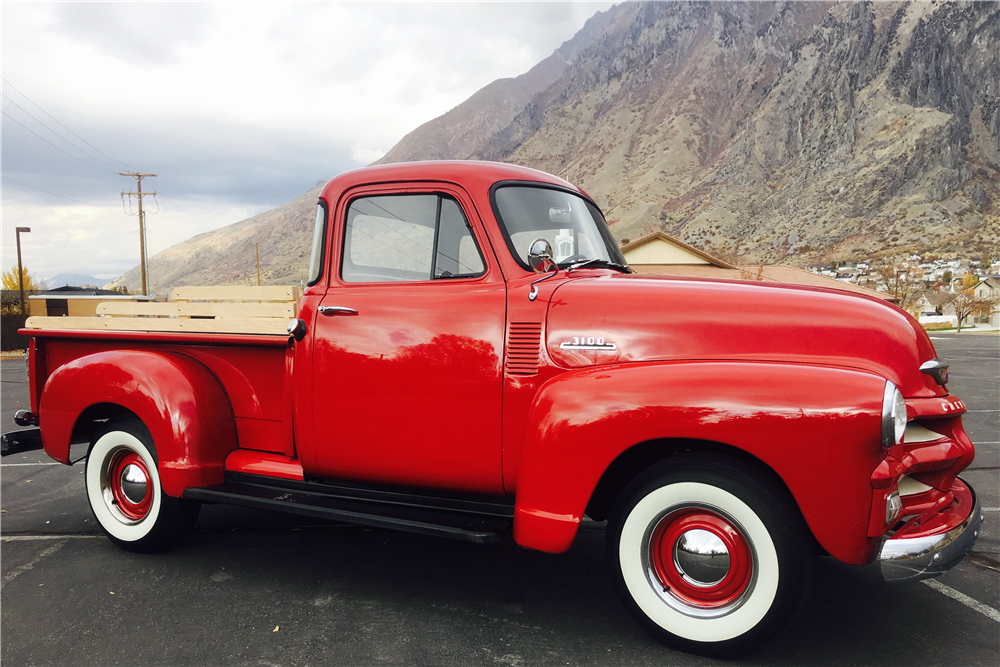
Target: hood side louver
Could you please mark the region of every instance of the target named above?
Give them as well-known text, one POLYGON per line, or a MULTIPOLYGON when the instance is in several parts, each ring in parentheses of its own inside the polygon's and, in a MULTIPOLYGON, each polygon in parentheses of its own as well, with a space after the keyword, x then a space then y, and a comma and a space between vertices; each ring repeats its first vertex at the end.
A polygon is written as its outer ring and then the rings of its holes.
POLYGON ((542 325, 538 323, 524 322, 512 322, 509 327, 507 344, 506 371, 507 375, 520 376, 536 375, 538 369, 539 351, 542 325))

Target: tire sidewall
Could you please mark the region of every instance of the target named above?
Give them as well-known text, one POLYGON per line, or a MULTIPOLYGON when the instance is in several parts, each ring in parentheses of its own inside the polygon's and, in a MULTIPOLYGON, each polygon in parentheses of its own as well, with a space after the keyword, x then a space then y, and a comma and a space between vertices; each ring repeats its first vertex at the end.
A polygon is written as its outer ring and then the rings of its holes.
POLYGON ((88 454, 85 470, 87 496, 93 513, 102 529, 113 539, 122 543, 137 543, 152 534, 160 517, 163 504, 163 494, 159 478, 156 459, 150 447, 139 436, 144 428, 130 422, 120 422, 109 426, 93 443, 88 454), (106 475, 112 458, 122 450, 133 452, 141 457, 147 469, 153 496, 149 512, 141 519, 132 521, 110 506, 102 487, 102 476, 106 475))
POLYGON ((696 459, 691 461, 665 462, 643 473, 626 488, 612 512, 607 533, 608 562, 617 592, 630 614, 649 632, 672 647, 695 653, 724 656, 750 648, 785 626, 798 610, 808 587, 810 567, 799 526, 801 519, 783 505, 782 498, 736 468, 696 459), (685 615, 664 602, 653 588, 642 563, 642 536, 672 506, 693 505, 717 509, 735 521, 755 552, 755 583, 742 604, 729 614, 711 619, 700 619, 685 615))

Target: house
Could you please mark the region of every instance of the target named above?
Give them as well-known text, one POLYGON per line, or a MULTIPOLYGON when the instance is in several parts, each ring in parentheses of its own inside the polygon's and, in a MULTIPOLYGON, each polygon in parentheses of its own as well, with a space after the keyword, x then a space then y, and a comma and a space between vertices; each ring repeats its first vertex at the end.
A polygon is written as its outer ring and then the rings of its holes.
POLYGON ((95 316, 98 304, 103 302, 119 300, 130 301, 152 301, 156 295, 149 296, 124 294, 114 291, 94 288, 90 287, 86 288, 71 286, 65 286, 51 290, 41 291, 28 298, 29 316, 95 316))
POLYGON ((986 278, 978 283, 973 289, 973 292, 977 298, 984 298, 995 299, 998 301, 994 305, 991 313, 976 318, 976 323, 984 323, 994 327, 1000 327, 1000 280, 996 280, 992 278, 986 278))
POLYGON ((892 302, 896 300, 892 295, 841 281, 805 270, 785 265, 741 266, 734 265, 679 240, 661 231, 656 231, 633 241, 623 240, 621 250, 630 267, 639 274, 654 275, 673 275, 743 280, 755 280, 831 288, 872 296, 892 302))

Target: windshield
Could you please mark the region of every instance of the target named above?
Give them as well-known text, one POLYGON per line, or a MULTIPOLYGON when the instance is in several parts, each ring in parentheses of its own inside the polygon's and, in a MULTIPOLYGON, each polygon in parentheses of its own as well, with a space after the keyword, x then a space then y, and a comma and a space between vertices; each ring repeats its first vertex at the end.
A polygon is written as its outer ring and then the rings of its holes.
POLYGON ((496 189, 494 196, 498 217, 510 249, 523 268, 529 268, 527 257, 529 248, 534 239, 546 239, 552 248, 554 260, 562 267, 589 260, 596 260, 625 266, 625 261, 608 229, 600 211, 584 198, 566 191, 534 186, 504 186, 496 189))

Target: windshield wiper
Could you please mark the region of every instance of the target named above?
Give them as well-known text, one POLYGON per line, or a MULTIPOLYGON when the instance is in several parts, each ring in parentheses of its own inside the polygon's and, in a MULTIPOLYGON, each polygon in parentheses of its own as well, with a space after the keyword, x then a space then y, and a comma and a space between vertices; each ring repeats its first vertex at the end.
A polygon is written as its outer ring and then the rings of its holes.
POLYGON ((597 258, 593 258, 572 264, 566 268, 567 271, 571 271, 591 266, 597 266, 609 268, 628 274, 633 273, 632 269, 624 265, 597 258))

